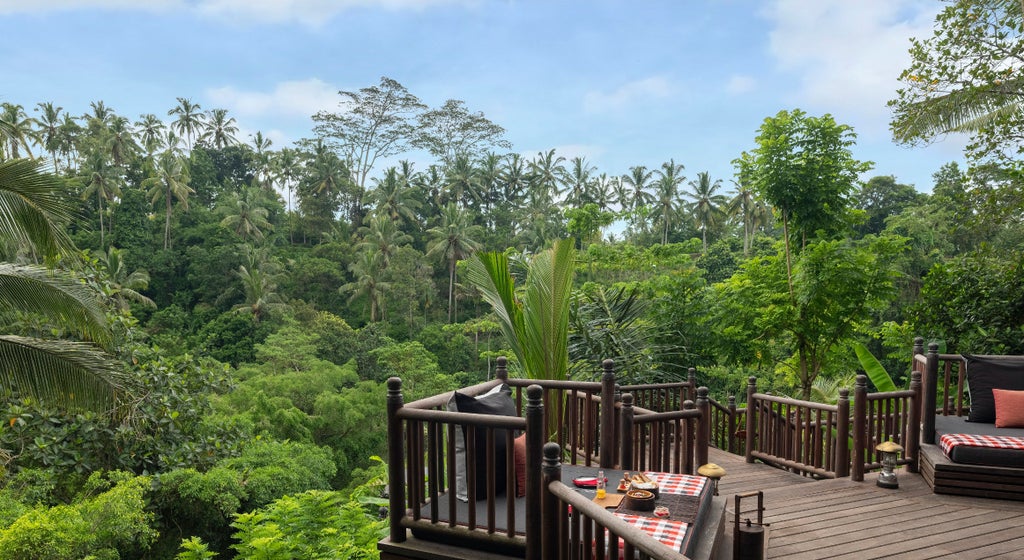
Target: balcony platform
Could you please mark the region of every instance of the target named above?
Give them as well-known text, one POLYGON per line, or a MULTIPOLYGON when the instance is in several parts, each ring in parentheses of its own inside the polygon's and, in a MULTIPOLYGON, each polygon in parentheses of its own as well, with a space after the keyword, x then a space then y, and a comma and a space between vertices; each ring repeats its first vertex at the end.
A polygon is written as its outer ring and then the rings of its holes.
POLYGON ((870 558, 905 559, 954 559, 1021 558, 1024 553, 1024 502, 934 494, 922 476, 902 469, 898 472, 900 488, 892 491, 875 485, 876 474, 866 474, 864 482, 854 482, 849 479, 816 480, 761 464, 748 464, 740 457, 712 449, 709 459, 725 467, 729 474, 721 482, 720 493, 728 502, 726 517, 727 534, 717 558, 731 559, 732 496, 738 493, 760 490, 765 491, 766 523, 770 524, 766 558, 776 558, 817 560, 828 558, 865 560, 870 558))

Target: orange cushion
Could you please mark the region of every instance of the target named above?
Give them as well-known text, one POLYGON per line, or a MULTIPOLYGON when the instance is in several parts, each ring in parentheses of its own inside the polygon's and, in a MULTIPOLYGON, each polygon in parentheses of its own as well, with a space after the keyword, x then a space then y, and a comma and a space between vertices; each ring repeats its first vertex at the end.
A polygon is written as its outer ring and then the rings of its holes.
POLYGON ((995 419, 995 426, 998 428, 1024 428, 1024 391, 1015 391, 999 389, 992 389, 995 405, 996 418, 995 419))
POLYGON ((516 481, 516 497, 522 497, 526 495, 526 433, 514 439, 514 461, 516 481))

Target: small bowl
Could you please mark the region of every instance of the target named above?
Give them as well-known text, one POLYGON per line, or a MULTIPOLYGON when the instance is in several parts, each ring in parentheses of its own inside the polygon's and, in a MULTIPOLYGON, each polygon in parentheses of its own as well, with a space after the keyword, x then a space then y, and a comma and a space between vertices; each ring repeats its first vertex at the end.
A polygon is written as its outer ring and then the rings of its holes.
POLYGON ((659 488, 658 484, 654 482, 646 483, 633 482, 631 485, 631 489, 642 490, 649 492, 653 494, 656 499, 659 494, 659 488))
POLYGON ((640 511, 652 511, 655 506, 655 498, 654 494, 648 491, 634 489, 627 492, 625 497, 626 507, 633 510, 640 511))

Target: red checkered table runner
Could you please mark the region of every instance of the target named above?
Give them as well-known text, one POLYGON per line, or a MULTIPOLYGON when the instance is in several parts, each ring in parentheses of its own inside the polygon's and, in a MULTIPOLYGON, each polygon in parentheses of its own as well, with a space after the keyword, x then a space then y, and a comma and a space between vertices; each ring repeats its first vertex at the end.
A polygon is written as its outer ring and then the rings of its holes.
POLYGON ((674 474, 658 472, 645 472, 646 476, 658 483, 659 488, 659 492, 663 493, 690 496, 699 496, 703 490, 708 479, 704 477, 679 474, 674 474))
MULTIPOLYGON (((647 517, 628 514, 616 513, 616 515, 631 525, 645 532, 652 537, 676 551, 680 550, 685 543, 689 525, 683 522, 653 517, 647 517)), ((606 529, 606 542, 610 537, 606 529)), ((624 545, 620 539, 619 544, 620 548, 624 545)))
POLYGON ((960 445, 1007 449, 1017 449, 1024 450, 1024 438, 1019 437, 1003 436, 978 435, 974 434, 946 434, 941 436, 940 441, 940 445, 943 451, 948 455, 954 446, 960 445))

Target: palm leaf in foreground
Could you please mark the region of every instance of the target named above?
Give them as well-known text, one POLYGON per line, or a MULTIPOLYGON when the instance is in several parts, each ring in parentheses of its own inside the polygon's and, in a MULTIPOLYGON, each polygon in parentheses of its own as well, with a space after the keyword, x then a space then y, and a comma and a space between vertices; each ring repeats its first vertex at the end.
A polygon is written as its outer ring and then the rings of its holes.
POLYGON ((109 356, 87 343, 43 340, 10 335, 0 335, 0 386, 16 389, 20 393, 55 406, 70 409, 112 409, 117 406, 119 397, 126 388, 126 376, 109 356))
POLYGON ((73 245, 63 226, 70 220, 72 209, 64 195, 64 186, 60 179, 53 175, 42 171, 40 163, 29 159, 14 159, 0 163, 0 240, 14 241, 23 246, 32 247, 40 256, 53 257, 60 253, 71 253, 73 245))
POLYGON ((109 344, 111 336, 103 310, 95 295, 87 287, 68 278, 56 275, 41 267, 0 263, 0 312, 13 310, 41 314, 63 327, 101 345, 109 344))

